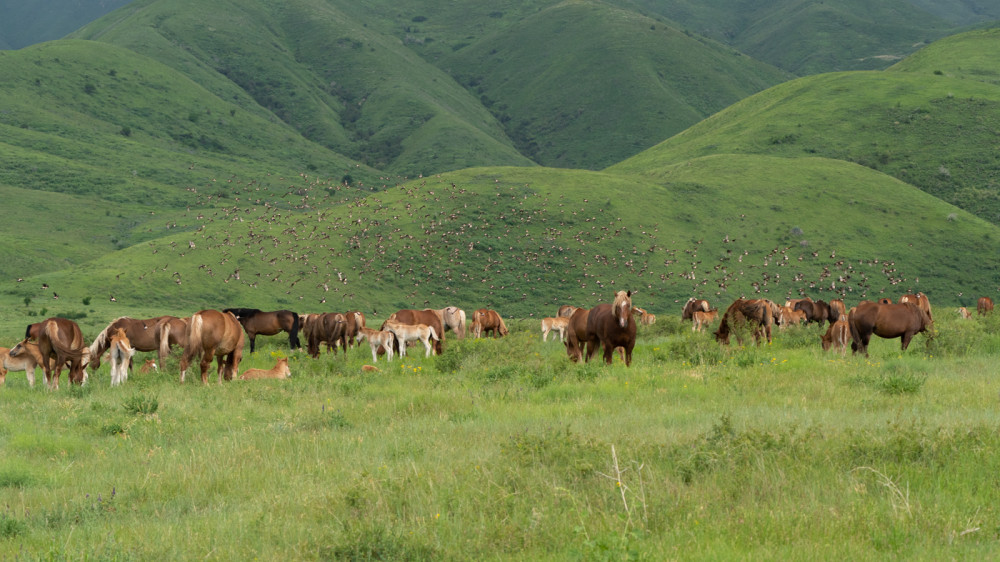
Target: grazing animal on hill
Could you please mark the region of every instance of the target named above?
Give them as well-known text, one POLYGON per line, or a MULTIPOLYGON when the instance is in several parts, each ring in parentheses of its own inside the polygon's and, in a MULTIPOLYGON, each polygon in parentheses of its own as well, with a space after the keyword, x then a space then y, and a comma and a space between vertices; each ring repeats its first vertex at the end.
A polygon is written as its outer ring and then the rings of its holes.
POLYGON ((120 317, 110 323, 94 340, 89 348, 90 359, 88 366, 95 370, 100 367, 102 355, 110 348, 111 336, 119 329, 123 329, 131 347, 136 351, 147 352, 158 351, 158 360, 161 365, 169 353, 171 345, 184 345, 184 337, 187 328, 185 320, 170 316, 161 316, 143 320, 126 317, 120 317))
POLYGON ((457 307, 449 306, 442 309, 432 309, 439 317, 445 331, 449 330, 453 331, 458 339, 464 339, 466 332, 466 315, 465 311, 457 307))
POLYGON ((563 305, 559 307, 556 317, 562 317, 569 318, 580 308, 572 305, 563 305))
POLYGON ((475 311, 473 315, 472 330, 475 338, 479 338, 490 332, 493 337, 505 337, 509 332, 502 318, 496 311, 491 309, 482 308, 475 311))
POLYGON ((655 315, 650 313, 644 309, 637 307, 633 307, 632 313, 638 317, 638 322, 642 325, 650 325, 655 324, 656 319, 655 315))
POLYGON ((184 382, 187 369, 193 359, 200 356, 200 371, 203 384, 208 382, 208 368, 214 358, 217 362, 217 369, 220 384, 224 380, 230 381, 236 376, 244 347, 244 330, 233 314, 214 310, 203 310, 193 314, 188 323, 187 340, 180 363, 180 383, 184 382))
POLYGON ((367 339, 371 348, 373 358, 373 362, 377 362, 377 356, 379 349, 383 349, 387 357, 387 361, 391 361, 394 353, 393 351, 395 339, 395 335, 390 331, 383 331, 362 327, 356 335, 356 339, 359 343, 363 339, 367 339))
POLYGON ((927 297, 924 293, 920 292, 915 294, 908 294, 901 296, 899 302, 900 304, 913 303, 926 313, 929 319, 933 322, 931 306, 927 297))
POLYGON ((308 354, 314 358, 318 358, 320 354, 320 344, 324 342, 327 344, 327 350, 336 354, 338 346, 343 347, 346 356, 348 345, 346 338, 347 319, 344 314, 335 312, 312 315, 308 318, 306 332, 308 354))
POLYGON ((787 306, 782 306, 780 309, 778 324, 779 324, 779 328, 784 329, 791 325, 797 325, 806 321, 806 313, 801 310, 795 310, 787 306))
POLYGON ((10 357, 10 349, 6 348, 0 347, 0 384, 4 384, 7 373, 14 371, 25 371, 29 386, 33 387, 35 383, 36 369, 43 364, 44 360, 39 350, 37 343, 31 342, 24 342, 25 353, 22 353, 15 357, 10 357))
POLYGON ((602 303, 591 309, 587 319, 587 346, 586 362, 596 353, 598 346, 602 347, 605 364, 611 364, 615 347, 624 347, 625 365, 630 366, 636 338, 636 324, 632 313, 631 291, 617 291, 613 303, 602 303))
POLYGON ((745 328, 749 328, 757 345, 761 345, 761 337, 765 336, 768 343, 772 342, 772 326, 776 315, 780 316, 780 308, 774 303, 766 299, 738 299, 732 303, 723 316, 719 327, 715 333, 716 338, 720 343, 728 345, 730 341, 730 334, 735 333, 739 345, 744 344, 741 333, 745 328))
POLYGON ((287 357, 278 358, 276 365, 272 368, 268 370, 251 368, 244 372, 239 378, 239 380, 279 379, 286 379, 291 375, 287 357))
POLYGON ((848 320, 853 341, 851 345, 853 352, 868 355, 868 345, 873 334, 886 339, 901 338, 901 349, 905 351, 914 335, 925 331, 932 326, 932 321, 928 313, 913 302, 890 304, 863 302, 849 313, 848 320))
MULTIPOLYGON (((393 321, 402 324, 412 325, 423 324, 433 328, 439 339, 435 339, 434 346, 434 351, 437 356, 443 352, 444 328, 441 318, 431 309, 418 310, 410 309, 402 309, 390 315, 386 322, 393 321)), ((396 350, 402 357, 401 347, 406 344, 400 342, 397 337, 396 344, 397 348, 396 350)), ((380 329, 386 330, 385 322, 380 329)))
POLYGON ((430 357, 433 352, 433 347, 429 340, 438 340, 438 335, 433 327, 421 324, 413 325, 403 324, 388 319, 385 324, 385 330, 392 332, 399 344, 400 353, 400 357, 406 357, 406 344, 410 341, 419 341, 424 344, 426 351, 425 357, 430 357))
POLYGON ((693 320, 693 315, 694 311, 699 310, 706 312, 711 311, 708 301, 704 299, 698 299, 691 296, 685 304, 682 311, 682 320, 693 320))
POLYGON ((969 319, 973 316, 971 314, 966 307, 962 306, 957 309, 957 312, 962 319, 969 319))
POLYGON ((559 333, 559 342, 565 342, 566 334, 569 325, 570 319, 566 317, 550 317, 541 319, 541 326, 543 341, 547 341, 547 336, 549 332, 554 330, 559 333))
POLYGON ((990 312, 994 311, 994 302, 989 296, 979 297, 977 304, 977 313, 980 315, 985 315, 990 312))
POLYGON ((569 319, 565 344, 568 356, 573 362, 577 362, 584 358, 588 342, 587 327, 590 310, 583 308, 577 308, 569 319))
POLYGON ((829 307, 829 321, 831 324, 837 321, 843 316, 846 320, 846 305, 842 299, 831 299, 828 305, 829 307))
POLYGON ((267 312, 252 308, 227 308, 222 311, 233 314, 245 331, 250 341, 250 353, 255 352, 255 339, 257 335, 271 336, 283 331, 289 333, 289 343, 290 349, 294 350, 301 347, 298 335, 300 328, 299 314, 289 310, 282 310, 267 312))
POLYGON ((718 309, 713 309, 709 311, 695 310, 692 315, 692 331, 703 331, 704 327, 714 322, 718 316, 718 309))
POLYGON ((345 320, 344 341, 353 348, 355 343, 355 339, 361 328, 365 328, 365 318, 363 312, 357 310, 344 313, 345 320))
POLYGON ((136 351, 131 345, 127 336, 124 328, 118 328, 112 335, 110 344, 111 386, 118 386, 127 380, 129 366, 132 358, 136 351))
POLYGON ((827 321, 830 317, 830 308, 828 304, 821 300, 814 301, 808 298, 801 300, 794 305, 793 309, 803 311, 806 316, 806 324, 815 322, 821 324, 827 321))
POLYGON ((39 352, 44 359, 54 358, 54 361, 42 361, 47 387, 57 391, 62 368, 69 365, 69 377, 72 384, 84 384, 88 378, 84 368, 88 350, 79 327, 74 321, 62 318, 50 318, 44 321, 27 326, 26 339, 10 350, 9 355, 15 357, 28 351, 24 344, 32 337, 37 341, 39 352))
POLYGON ((823 350, 826 351, 833 347, 840 351, 842 355, 846 355, 847 346, 851 339, 849 323, 846 314, 838 320, 830 324, 826 333, 821 336, 821 345, 823 350))

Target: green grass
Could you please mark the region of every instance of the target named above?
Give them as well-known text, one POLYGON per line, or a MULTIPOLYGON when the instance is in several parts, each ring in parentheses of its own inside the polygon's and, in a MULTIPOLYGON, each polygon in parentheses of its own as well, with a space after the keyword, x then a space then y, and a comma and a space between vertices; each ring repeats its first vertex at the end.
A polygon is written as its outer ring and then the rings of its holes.
MULTIPOLYGON (((570 364, 560 343, 542 343, 534 320, 514 320, 506 340, 448 340, 442 357, 378 363, 381 373, 363 373, 360 366, 371 362, 367 347, 317 360, 292 353, 290 380, 179 385, 175 355, 160 374, 133 375, 123 387, 109 388, 106 366, 83 389, 29 390, 22 376, 8 376, 0 419, 0 551, 4 557, 187 558, 407 558, 411 559, 666 558, 971 558, 996 549, 994 485, 998 425, 992 354, 1000 339, 994 319, 961 322, 939 312, 939 332, 950 333, 973 325, 989 338, 958 354, 942 354, 921 336, 901 355, 897 340, 872 342, 870 359, 821 353, 817 326, 777 332, 773 346, 719 349, 708 333, 693 333, 672 315, 641 331, 632 367, 570 364), (716 346, 719 360, 695 365, 684 348, 716 346), (897 393, 878 381, 907 374, 922 381, 897 393)), ((268 368, 286 350, 276 336, 240 366, 268 368)))

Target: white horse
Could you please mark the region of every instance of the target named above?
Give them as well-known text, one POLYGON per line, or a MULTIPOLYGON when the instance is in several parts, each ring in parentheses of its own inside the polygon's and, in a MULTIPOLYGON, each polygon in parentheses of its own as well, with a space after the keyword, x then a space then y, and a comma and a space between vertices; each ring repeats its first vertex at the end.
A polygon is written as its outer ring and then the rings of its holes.
POLYGON ((559 332, 559 341, 565 342, 565 335, 569 325, 569 317, 550 317, 541 319, 541 327, 543 338, 543 342, 547 340, 547 336, 550 331, 555 330, 559 332))
POLYGON ((423 324, 409 325, 399 323, 388 319, 385 324, 385 328, 394 334, 400 345, 400 356, 405 358, 406 352, 406 344, 410 341, 421 341, 424 345, 426 349, 426 353, 425 357, 429 357, 433 353, 433 349, 430 340, 440 340, 434 328, 423 324))
MULTIPOLYGON (((377 362, 377 351, 380 346, 386 350, 387 357, 387 361, 391 361, 393 357, 394 353, 393 349, 395 340, 395 336, 393 332, 376 330, 365 327, 361 327, 359 331, 355 336, 355 340, 360 343, 361 339, 368 339, 373 358, 373 362, 377 362)), ((402 351, 400 355, 405 355, 402 351)))
POLYGON ((110 351, 111 377, 111 386, 117 386, 123 383, 127 380, 129 364, 133 355, 135 354, 135 350, 131 345, 125 333, 124 329, 120 328, 111 337, 110 351))

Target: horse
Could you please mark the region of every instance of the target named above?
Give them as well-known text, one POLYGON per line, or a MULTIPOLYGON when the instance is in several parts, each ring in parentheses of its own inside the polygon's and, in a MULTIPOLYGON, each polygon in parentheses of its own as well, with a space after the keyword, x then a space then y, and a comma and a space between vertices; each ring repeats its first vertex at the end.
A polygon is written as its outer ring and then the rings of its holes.
POLYGON ((171 345, 183 345, 183 335, 186 330, 186 325, 183 320, 170 316, 161 316, 143 320, 126 317, 120 317, 110 323, 94 340, 89 348, 91 360, 87 364, 93 371, 100 367, 101 357, 110 347, 111 336, 119 329, 123 329, 132 348, 136 351, 148 352, 157 351, 159 364, 163 364, 171 345))
MULTIPOLYGON (((345 321, 345 327, 343 339, 347 345, 354 346, 355 342, 355 338, 361 329, 365 327, 365 318, 362 312, 357 310, 344 313, 345 321)), ((345 347, 345 353, 347 348, 345 347)))
POLYGON ((71 384, 84 384, 87 379, 84 362, 89 352, 85 343, 79 326, 71 320, 55 317, 28 326, 26 330, 26 338, 9 351, 10 357, 17 357, 23 353, 29 353, 25 345, 32 337, 36 340, 41 357, 45 359, 54 358, 54 362, 43 360, 42 364, 48 389, 57 390, 60 376, 63 366, 69 366, 69 376, 71 384))
POLYGON ((559 341, 565 342, 566 334, 569 324, 570 319, 565 317, 551 317, 541 319, 541 326, 543 341, 547 341, 547 336, 550 331, 555 330, 559 332, 559 341))
POLYGON ((924 293, 920 292, 914 294, 906 294, 900 297, 899 304, 911 303, 915 304, 925 312, 932 322, 933 320, 931 306, 927 297, 924 293))
POLYGON ((823 351, 828 351, 833 345, 840 351, 842 355, 846 355, 847 345, 851 338, 849 323, 845 314, 840 319, 830 324, 826 333, 821 336, 821 344, 823 351))
POLYGON ((268 370, 252 368, 244 372, 239 378, 239 380, 279 379, 286 379, 291 375, 287 357, 283 357, 278 359, 276 364, 273 368, 268 370))
POLYGON ((885 304, 865 302, 858 305, 848 316, 848 320, 853 341, 851 345, 853 353, 862 353, 867 356, 869 343, 873 334, 886 339, 901 338, 901 350, 905 351, 914 335, 925 331, 933 325, 929 313, 913 302, 894 304, 885 304))
POLYGON ((144 363, 139 370, 140 374, 146 374, 152 371, 158 371, 158 366, 154 359, 147 359, 144 363))
POLYGON ((298 336, 300 325, 299 314, 289 310, 281 310, 266 312, 252 308, 226 308, 221 312, 233 314, 246 332, 250 342, 250 353, 255 352, 255 339, 257 335, 273 336, 285 330, 289 335, 289 343, 290 349, 294 350, 301 347, 298 336))
POLYGON ((424 344, 426 351, 425 357, 430 357, 433 352, 432 346, 429 340, 438 340, 438 336, 433 327, 421 324, 412 325, 408 324, 404 324, 391 320, 387 320, 385 324, 385 329, 393 334, 399 343, 400 351, 400 357, 406 357, 406 343, 410 341, 416 341, 418 340, 424 344))
POLYGON ((37 368, 42 365, 45 361, 40 352, 37 343, 31 342, 26 342, 24 346, 26 352, 22 353, 15 357, 10 357, 10 349, 2 347, 0 347, 0 384, 4 384, 7 373, 13 371, 25 371, 29 386, 34 387, 37 368))
POLYGON ((590 310, 583 308, 577 308, 569 319, 565 344, 568 356, 574 362, 580 361, 583 357, 585 353, 588 340, 587 331, 587 326, 590 310))
POLYGON ((124 328, 119 327, 111 337, 111 341, 109 345, 111 357, 110 361, 111 365, 111 386, 118 386, 127 380, 128 370, 132 357, 136 351, 131 345, 124 328))
POLYGON ((569 318, 580 308, 572 305, 563 305, 558 308, 556 317, 562 317, 569 318))
POLYGON ((692 315, 692 331, 702 331, 705 326, 714 322, 718 316, 718 309, 713 309, 709 311, 695 310, 692 315))
POLYGON ((633 307, 632 313, 637 316, 640 324, 645 325, 650 325, 655 324, 656 319, 654 315, 643 309, 639 307, 633 307))
POLYGON ((979 297, 977 304, 977 313, 980 315, 985 315, 988 313, 993 311, 994 307, 994 302, 989 296, 979 297))
POLYGON ((209 309, 194 313, 188 323, 187 338, 180 364, 180 383, 184 382, 187 369, 193 359, 200 356, 200 368, 203 385, 208 383, 208 368, 214 358, 217 362, 217 369, 220 383, 224 380, 231 381, 238 372, 238 366, 242 358, 244 344, 243 329, 233 314, 209 309))
POLYGON ((326 342, 328 352, 332 351, 335 355, 338 345, 343 346, 346 358, 348 346, 346 338, 347 319, 343 313, 323 313, 310 316, 308 320, 306 335, 307 335, 307 352, 314 358, 318 358, 320 354, 320 343, 326 342))
POLYGON ((830 308, 828 304, 821 300, 814 301, 809 298, 799 300, 794 306, 792 310, 799 310, 805 312, 807 324, 815 322, 821 324, 830 318, 830 308))
POLYGON ((795 310, 787 306, 782 306, 780 309, 778 324, 780 329, 785 329, 789 325, 796 325, 806 321, 806 313, 801 310, 795 310))
POLYGON ((362 327, 355 337, 356 341, 360 343, 361 339, 367 339, 371 348, 373 358, 373 362, 377 362, 377 353, 380 348, 384 349, 387 356, 387 361, 391 361, 393 357, 393 350, 395 339, 394 333, 390 331, 383 331, 362 327))
POLYGON ((971 319, 972 315, 971 314, 966 307, 962 306, 957 309, 957 312, 962 319, 971 319))
POLYGON ((706 312, 710 311, 710 307, 708 301, 704 299, 698 299, 694 297, 690 297, 684 306, 682 312, 682 320, 693 320, 693 315, 694 311, 699 310, 706 312))
MULTIPOLYGON (((412 309, 402 309, 390 315, 388 321, 393 321, 401 324, 412 325, 423 324, 433 328, 440 339, 435 339, 434 350, 436 355, 441 355, 443 348, 442 344, 444 339, 444 326, 442 320, 433 309, 416 310, 412 309)), ((397 339, 396 343, 397 349, 402 356, 401 348, 404 344, 397 339)), ((380 329, 385 330, 385 322, 380 329)))
POLYGON ((828 304, 829 310, 829 321, 831 324, 837 321, 842 317, 846 317, 846 305, 842 299, 831 299, 828 304))
POLYGON ((714 334, 719 342, 728 346, 730 342, 730 334, 735 331, 738 344, 742 346, 741 328, 749 326, 756 344, 760 345, 762 336, 766 336, 767 342, 772 343, 772 326, 776 316, 780 317, 780 308, 774 303, 766 299, 741 299, 734 301, 723 315, 719 328, 714 334))
POLYGON ((613 303, 602 303, 591 309, 587 319, 587 353, 584 361, 588 361, 596 352, 598 346, 602 346, 605 364, 611 364, 615 347, 623 347, 626 366, 630 366, 636 338, 636 324, 632 313, 631 291, 617 291, 613 303))
POLYGON ((465 311, 457 307, 449 306, 442 309, 424 309, 431 310, 436 313, 440 320, 444 330, 450 330, 456 333, 457 339, 464 339, 466 331, 466 315, 465 311))
POLYGON ((475 338, 481 338, 484 333, 492 333, 493 338, 506 336, 509 332, 502 318, 496 311, 491 309, 482 308, 475 311, 473 315, 473 322, 472 327, 475 338))

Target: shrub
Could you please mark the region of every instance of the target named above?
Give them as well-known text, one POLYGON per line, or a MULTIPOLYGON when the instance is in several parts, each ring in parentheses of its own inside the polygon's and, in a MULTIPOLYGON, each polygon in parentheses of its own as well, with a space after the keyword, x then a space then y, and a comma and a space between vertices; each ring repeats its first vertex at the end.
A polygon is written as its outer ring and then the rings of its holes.
POLYGON ((158 409, 159 404, 157 397, 147 397, 141 394, 137 394, 127 398, 123 404, 124 409, 129 413, 135 415, 153 415, 158 409))

